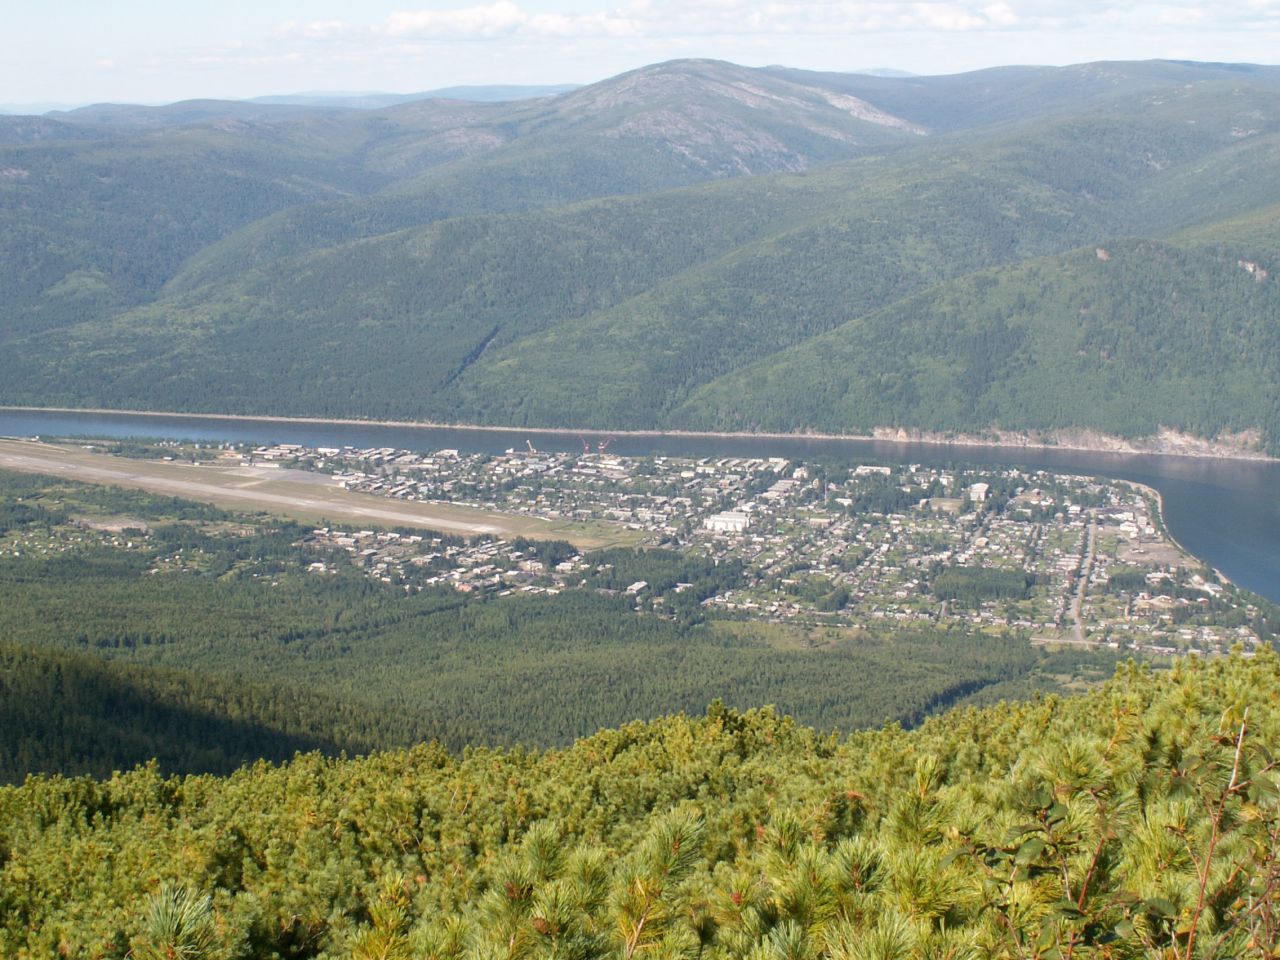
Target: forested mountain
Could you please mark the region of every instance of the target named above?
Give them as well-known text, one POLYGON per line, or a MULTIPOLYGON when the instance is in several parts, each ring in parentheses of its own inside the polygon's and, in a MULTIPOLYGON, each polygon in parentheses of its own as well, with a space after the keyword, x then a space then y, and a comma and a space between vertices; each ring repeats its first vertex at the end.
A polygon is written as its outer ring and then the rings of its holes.
POLYGON ((0 402, 574 426, 864 431, 883 426, 945 431, 1085 429, 1137 437, 1167 426, 1204 436, 1253 431, 1270 450, 1280 441, 1275 308, 1280 68, 1164 62, 998 69, 949 77, 878 77, 676 60, 550 97, 507 103, 422 100, 371 111, 322 106, 202 102, 0 121, 0 200, 6 221, 0 270, 0 402))
POLYGON ((306 755, 281 766, 257 763, 226 777, 164 778, 151 766, 106 780, 38 778, 0 790, 0 948, 5 957, 416 958, 662 957, 893 960, 897 958, 1270 958, 1280 934, 1276 690, 1280 665, 1269 651, 1256 658, 1183 663, 1157 677, 1131 664, 1091 695, 951 712, 910 733, 892 726, 839 739, 818 734, 771 710, 736 712, 716 703, 698 717, 684 715, 597 732, 566 749, 546 752, 475 750, 458 757, 431 744, 347 762, 306 755))
MULTIPOLYGON (((1271 386, 1280 376, 1280 285, 1259 280, 1253 251, 1280 252, 1280 231, 1260 244, 1236 243, 1219 233, 1212 245, 1128 239, 955 280, 858 319, 706 385, 685 402, 677 417, 709 428, 863 430, 894 422, 974 433, 995 422, 1011 430, 1031 430, 1044 425, 1093 426, 1111 434, 1138 436, 1154 434, 1178 410, 1183 428, 1204 437, 1264 426, 1271 437, 1280 436, 1280 408, 1271 386)), ((1275 224, 1280 209, 1265 214, 1275 224)))
POLYGON ((1169 60, 1136 62, 1098 62, 1053 68, 1019 66, 999 67, 948 76, 879 77, 860 74, 834 74, 770 67, 771 72, 806 83, 810 80, 861 96, 934 132, 974 131, 979 134, 991 126, 1010 125, 1120 106, 1137 94, 1147 94, 1151 104, 1206 83, 1226 83, 1240 86, 1258 84, 1270 90, 1280 78, 1280 67, 1248 64, 1203 63, 1169 60))

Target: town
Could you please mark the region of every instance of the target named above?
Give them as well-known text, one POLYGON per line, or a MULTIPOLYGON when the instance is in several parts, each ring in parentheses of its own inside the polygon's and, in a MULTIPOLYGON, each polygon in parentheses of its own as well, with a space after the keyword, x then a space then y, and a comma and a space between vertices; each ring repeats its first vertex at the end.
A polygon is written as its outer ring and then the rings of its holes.
MULTIPOLYGON (((440 588, 478 596, 537 595, 583 589, 621 596, 635 611, 654 616, 766 621, 810 628, 959 628, 1051 646, 1066 645, 1154 655, 1248 653, 1270 640, 1276 609, 1186 553, 1164 532, 1156 491, 1128 482, 996 466, 810 462, 782 458, 623 456, 584 442, 580 452, 511 449, 501 454, 271 445, 122 442, 107 449, 119 455, 231 467, 238 475, 293 478, 367 495, 468 507, 491 515, 559 521, 556 531, 614 529, 614 546, 586 551, 553 534, 516 536, 328 522, 305 526, 293 546, 303 550, 305 575, 353 573, 412 592, 440 588)), ((154 574, 203 571, 210 558, 180 544, 168 552, 143 522, 124 517, 79 517, 65 527, 16 530, 0 537, 0 557, 40 556, 105 548, 152 551, 154 574)), ((255 530, 232 524, 203 524, 203 533, 219 537, 251 536, 255 530)), ((275 577, 269 567, 243 563, 236 575, 275 577)))
MULTIPOLYGON (((285 445, 222 451, 257 466, 324 471, 343 488, 395 498, 439 501, 551 519, 611 521, 641 534, 640 544, 742 568, 735 586, 699 599, 707 615, 854 626, 881 623, 961 624, 992 633, 1021 632, 1038 644, 1072 644, 1148 653, 1222 653, 1239 644, 1248 652, 1264 640, 1259 599, 1238 589, 1178 547, 1163 531, 1156 492, 1120 481, 990 467, 861 464, 837 467, 775 458, 621 456, 584 443, 580 453, 512 449, 496 455, 443 450, 425 454, 395 449, 309 448, 285 445)), ((601 587, 601 564, 566 545, 481 537, 466 539, 372 530, 354 531, 317 528, 309 540, 318 548, 338 547, 371 576, 412 589, 443 583, 461 591, 554 592, 578 588, 623 590, 641 610, 661 613, 668 598, 645 581, 601 587)), ((315 573, 332 568, 317 560, 315 573)))

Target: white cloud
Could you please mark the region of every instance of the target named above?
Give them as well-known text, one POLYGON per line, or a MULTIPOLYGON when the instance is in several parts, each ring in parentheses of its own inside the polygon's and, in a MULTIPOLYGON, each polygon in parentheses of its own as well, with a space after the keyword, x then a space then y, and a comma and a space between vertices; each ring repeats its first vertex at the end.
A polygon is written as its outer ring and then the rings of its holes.
MULTIPOLYGON (((278 90, 349 88, 411 90, 461 83, 591 81, 652 62, 686 56, 719 58, 752 65, 779 63, 816 69, 892 66, 924 73, 951 72, 1014 62, 1059 63, 1160 57, 1275 62, 1280 43, 1280 0, 1236 0, 1229 6, 1194 0, 741 0, 380 0, 380 5, 348 5, 341 16, 262 21, 257 35, 204 33, 126 54, 106 48, 79 62, 81 69, 104 55, 117 63, 94 70, 94 98, 102 98, 105 78, 117 89, 154 89, 156 77, 171 76, 165 94, 206 95, 220 91, 245 95, 278 90)), ((16 89, 27 75, 13 67, 8 85, 16 89)), ((49 98, 47 89, 26 98, 49 98)), ((0 81, 8 76, 0 57, 0 81)))
POLYGON ((336 20, 313 21, 302 26, 301 31, 302 35, 311 39, 325 39, 345 35, 351 31, 350 25, 344 21, 336 20))
POLYGON ((1249 25, 1280 20, 1280 0, 1241 0, 1228 17, 1209 17, 1201 0, 1156 0, 1136 3, 1117 0, 873 0, 685 0, 635 0, 584 13, 579 3, 562 12, 539 0, 495 0, 489 3, 397 11, 367 29, 367 35, 407 40, 470 40, 564 38, 743 36, 777 34, 792 35, 899 31, 944 33, 1013 30, 1084 29, 1125 24, 1134 26, 1196 26, 1221 29, 1247 29, 1249 25))
POLYGON ((386 32, 393 37, 466 38, 484 38, 509 35, 528 21, 528 15, 511 0, 498 0, 493 4, 442 10, 426 10, 394 12, 386 20, 386 32))
POLYGON ((914 26, 946 31, 971 30, 987 27, 991 25, 988 19, 979 11, 973 9, 967 4, 943 3, 916 4, 914 26))
POLYGON ((988 4, 982 8, 982 12, 993 26, 1004 28, 1016 26, 1020 20, 1019 14, 1006 2, 997 2, 988 4))
MULTIPOLYGON (((584 13, 537 12, 524 9, 511 0, 498 0, 488 4, 442 10, 395 11, 375 30, 393 38, 420 39, 469 39, 476 40, 512 37, 627 37, 643 33, 640 22, 627 13, 607 11, 584 13)), ((634 8, 643 14, 650 4, 644 2, 634 8)))

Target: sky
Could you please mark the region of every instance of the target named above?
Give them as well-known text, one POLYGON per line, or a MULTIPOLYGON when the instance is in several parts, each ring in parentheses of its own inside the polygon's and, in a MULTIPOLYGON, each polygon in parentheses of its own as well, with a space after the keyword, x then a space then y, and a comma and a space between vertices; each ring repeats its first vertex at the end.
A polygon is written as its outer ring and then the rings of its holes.
POLYGON ((1280 0, 1213 2, 1160 0, 736 0, 292 0, 53 0, 45 4, 15 0, 0 9, 0 102, 7 105, 103 102, 164 102, 197 97, 238 98, 309 91, 414 92, 453 85, 587 83, 650 63, 685 57, 719 58, 750 66, 776 64, 820 70, 891 68, 926 74, 951 73, 1005 64, 1065 64, 1096 60, 1163 58, 1274 63, 1280 60, 1280 0))

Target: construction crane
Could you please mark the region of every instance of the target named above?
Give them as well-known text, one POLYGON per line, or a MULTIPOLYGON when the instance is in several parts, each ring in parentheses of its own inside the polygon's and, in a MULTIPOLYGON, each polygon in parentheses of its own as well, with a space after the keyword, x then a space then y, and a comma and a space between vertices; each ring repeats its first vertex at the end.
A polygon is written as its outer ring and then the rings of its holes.
POLYGON ((608 446, 610 445, 614 438, 610 437, 604 440, 599 442, 597 449, 599 453, 604 453, 608 446))
POLYGON ((526 443, 531 454, 537 454, 537 450, 529 439, 526 439, 526 443))
POLYGON ((589 443, 586 438, 579 434, 579 438, 582 443, 583 447, 583 454, 586 455, 590 453, 590 447, 589 443))

